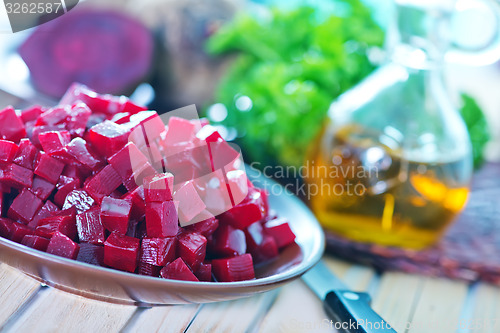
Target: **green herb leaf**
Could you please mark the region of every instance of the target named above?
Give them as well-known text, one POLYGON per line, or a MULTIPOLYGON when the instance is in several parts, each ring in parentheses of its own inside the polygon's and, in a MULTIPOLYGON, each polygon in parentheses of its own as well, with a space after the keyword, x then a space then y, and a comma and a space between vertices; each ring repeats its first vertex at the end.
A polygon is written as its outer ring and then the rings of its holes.
POLYGON ((466 94, 462 94, 463 105, 460 111, 465 122, 469 133, 472 144, 474 165, 475 168, 479 168, 484 161, 483 152, 487 142, 491 139, 487 121, 481 109, 473 97, 466 94))

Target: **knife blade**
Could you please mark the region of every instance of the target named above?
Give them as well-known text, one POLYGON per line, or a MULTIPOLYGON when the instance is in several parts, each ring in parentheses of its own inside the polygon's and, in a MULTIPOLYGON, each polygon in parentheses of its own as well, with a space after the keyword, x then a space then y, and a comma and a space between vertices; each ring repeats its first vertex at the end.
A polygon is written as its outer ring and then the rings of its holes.
POLYGON ((340 332, 347 333, 397 333, 386 321, 370 307, 371 298, 367 293, 351 291, 343 282, 334 275, 321 260, 315 267, 302 276, 303 280, 310 289, 323 301, 323 305, 326 312, 335 323, 334 327, 340 332))

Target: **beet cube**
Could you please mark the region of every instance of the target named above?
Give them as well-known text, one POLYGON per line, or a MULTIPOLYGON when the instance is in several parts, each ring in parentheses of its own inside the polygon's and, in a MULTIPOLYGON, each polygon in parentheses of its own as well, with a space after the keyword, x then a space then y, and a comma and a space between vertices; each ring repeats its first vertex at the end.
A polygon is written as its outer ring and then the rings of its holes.
POLYGON ((114 233, 112 233, 107 239, 104 245, 104 263, 109 266, 123 271, 134 272, 137 266, 140 242, 139 239, 114 233))
POLYGON ((100 266, 104 266, 104 247, 101 245, 96 245, 88 243, 82 242, 78 245, 80 245, 80 249, 77 256, 76 260, 82 262, 94 265, 100 266))
POLYGON ((46 252, 51 254, 72 259, 76 259, 80 248, 80 246, 61 232, 56 232, 51 239, 47 248, 46 252))
POLYGON ((15 198, 10 207, 8 211, 8 217, 14 220, 19 220, 25 223, 27 223, 31 221, 36 213, 42 206, 43 202, 31 192, 29 190, 25 189, 15 198))
POLYGON ((279 253, 278 251, 278 247, 275 240, 272 236, 268 235, 264 235, 261 243, 257 246, 253 248, 249 251, 252 255, 255 264, 262 263, 277 257, 279 253))
POLYGON ((144 190, 143 186, 139 186, 139 187, 123 196, 123 199, 131 202, 132 206, 131 213, 130 217, 139 220, 145 215, 145 211, 146 207, 145 203, 144 190))
POLYGON ((9 238, 13 241, 19 243, 21 243, 22 239, 27 235, 33 235, 34 231, 33 229, 28 226, 25 225, 17 222, 15 222, 11 224, 12 229, 9 238))
POLYGON ((137 147, 134 143, 130 142, 115 154, 108 159, 109 162, 120 176, 124 180, 128 179, 134 172, 138 170, 144 165, 148 163, 148 159, 144 155, 137 147))
POLYGON ((123 183, 128 191, 132 191, 143 184, 143 182, 144 178, 155 175, 157 173, 155 169, 149 164, 151 163, 146 163, 133 172, 135 173, 133 173, 126 181, 125 179, 123 183))
POLYGON ((21 119, 17 115, 13 107, 8 107, 0 111, 0 138, 3 139, 15 142, 19 142, 22 138, 26 137, 26 131, 23 123, 21 119))
POLYGON ((76 221, 75 216, 69 215, 58 215, 54 216, 50 216, 40 220, 35 230, 35 234, 42 237, 51 238, 57 231, 67 236, 72 239, 76 239, 77 232, 76 221))
POLYGON ((6 164, 10 163, 14 159, 19 148, 16 144, 10 141, 4 140, 0 140, 0 163, 5 164, 6 164))
POLYGON ((245 200, 220 216, 220 222, 229 224, 236 228, 240 229, 244 229, 253 223, 259 221, 264 218, 265 214, 266 208, 262 194, 258 191, 253 189, 254 190, 249 190, 249 194, 245 200))
POLYGON ((206 255, 207 239, 202 235, 194 233, 182 233, 178 238, 178 246, 177 253, 193 270, 197 270, 199 266, 204 260, 206 255))
POLYGON ((21 139, 17 153, 14 159, 14 163, 30 170, 34 170, 36 158, 38 154, 38 149, 33 145, 29 139, 21 139))
POLYGON ((209 218, 204 220, 200 222, 190 225, 186 227, 186 230, 197 233, 201 234, 206 237, 208 237, 213 234, 218 227, 219 225, 218 221, 215 217, 211 217, 209 218))
POLYGON ((80 179, 76 178, 71 178, 61 175, 58 182, 57 186, 57 191, 55 195, 54 196, 54 203, 60 207, 62 207, 63 206, 65 201, 68 194, 74 190, 78 189, 80 186, 80 179))
POLYGON ((89 134, 88 138, 90 142, 98 151, 102 155, 106 157, 110 157, 117 152, 128 142, 128 138, 129 132, 126 128, 121 125, 116 124, 107 120, 103 122, 94 126, 89 130, 89 134))
POLYGON ((176 249, 177 241, 176 237, 169 237, 167 238, 146 238, 142 239, 141 248, 141 253, 140 260, 141 262, 156 266, 164 266, 168 263, 173 261, 176 257, 176 249))
POLYGON ((221 257, 230 257, 244 254, 247 248, 245 234, 242 230, 236 229, 229 225, 220 225, 213 235, 213 238, 210 245, 210 251, 221 257))
POLYGON ((10 238, 10 236, 13 230, 12 224, 15 223, 15 222, 9 219, 0 217, 0 236, 6 238, 10 238))
POLYGON ((85 242, 93 244, 104 244, 105 240, 105 231, 101 221, 100 214, 100 207, 93 207, 87 211, 79 214, 76 217, 76 223, 78 234, 80 241, 85 242))
MULTIPOLYGON (((165 125, 156 111, 142 111, 135 114, 130 117, 130 122, 139 124, 145 139, 148 144, 154 141, 154 139, 159 138, 162 133, 165 132, 165 125)), ((129 138, 133 141, 133 137, 129 138)))
POLYGON ((185 226, 193 223, 192 221, 194 217, 201 213, 206 207, 204 203, 198 194, 192 182, 185 182, 174 194, 174 200, 179 202, 179 219, 181 226, 185 226))
POLYGON ((104 197, 101 204, 100 218, 104 227, 111 232, 115 232, 120 234, 125 235, 128 229, 128 224, 131 210, 132 206, 131 202, 125 200, 117 199, 109 197, 104 197))
POLYGON ((177 258, 176 260, 168 264, 161 270, 160 274, 162 278, 169 279, 181 280, 190 281, 199 281, 197 277, 193 273, 183 260, 182 258, 177 258))
POLYGON ((178 231, 178 219, 176 207, 173 201, 167 201, 165 202, 151 202, 146 205, 146 219, 147 235, 152 238, 176 236, 178 231))
POLYGON ((28 122, 32 121, 36 121, 43 111, 45 111, 44 108, 39 105, 35 105, 33 106, 21 111, 20 119, 26 124, 28 122))
POLYGON ((228 282, 248 280, 255 278, 252 256, 249 254, 245 254, 237 257, 222 259, 216 259, 212 260, 212 269, 215 277, 217 281, 224 282, 228 282))
POLYGON ((55 204, 50 201, 46 201, 45 203, 29 223, 28 226, 35 228, 37 227, 40 220, 47 217, 52 216, 59 211, 59 209, 55 204))
POLYGON ((200 281, 210 282, 212 279, 212 265, 210 264, 206 264, 202 263, 194 273, 195 275, 199 280, 200 281))
POLYGON ((67 105, 58 105, 58 106, 51 108, 42 114, 37 120, 36 124, 37 126, 48 125, 54 125, 64 123, 64 122, 68 115, 70 107, 67 105))
POLYGON ((37 163, 34 173, 44 178, 53 184, 57 184, 59 178, 64 168, 64 163, 46 154, 41 154, 39 161, 37 163))
POLYGON ((64 203, 62 209, 68 209, 75 206, 76 212, 80 213, 84 212, 90 209, 93 205, 95 201, 85 190, 73 190, 67 195, 64 203))
POLYGON ((261 223, 259 222, 255 222, 249 226, 244 230, 246 238, 246 242, 248 250, 251 251, 257 247, 261 245, 264 239, 264 229, 261 223))
POLYGON ((38 134, 38 138, 42 147, 44 151, 50 155, 54 155, 54 154, 62 151, 64 146, 70 142, 71 137, 68 131, 65 130, 61 131, 49 131, 38 134))
POLYGON ((103 160, 89 147, 84 139, 78 137, 75 138, 64 148, 67 153, 72 156, 75 160, 91 169, 91 170, 96 171, 102 168, 105 164, 103 160))
POLYGON ((111 165, 108 165, 99 172, 85 185, 84 189, 99 203, 104 197, 109 195, 121 185, 122 181, 121 177, 119 176, 111 165))
POLYGON ((73 137, 77 136, 80 137, 84 135, 86 128, 87 123, 92 113, 90 109, 86 104, 82 103, 78 103, 73 105, 70 110, 66 119, 66 127, 69 132, 73 137))
POLYGON ((168 126, 168 130, 166 134, 165 141, 166 145, 172 145, 183 142, 191 142, 195 135, 197 130, 196 125, 188 120, 181 118, 173 116, 169 118, 168 126))
POLYGON ((155 277, 159 277, 162 267, 153 265, 140 261, 139 262, 137 272, 139 275, 143 275, 155 277))
POLYGON ((0 169, 0 182, 4 185, 16 188, 20 190, 26 187, 31 187, 33 180, 33 172, 30 170, 21 166, 12 163, 0 169))
POLYGON ((286 219, 282 218, 278 218, 273 220, 267 221, 264 225, 265 230, 267 234, 268 234, 274 238, 279 249, 283 248, 293 243, 295 239, 295 235, 291 229, 286 219))
POLYGON ((40 236, 32 235, 25 235, 20 243, 24 245, 44 252, 47 250, 48 245, 50 241, 49 239, 40 236))
POLYGON ((158 202, 169 201, 173 199, 172 195, 174 180, 174 176, 170 173, 163 173, 148 177, 143 179, 143 183, 145 198, 146 202, 158 202))
POLYGON ((50 182, 38 176, 35 176, 33 180, 33 184, 31 188, 31 191, 38 197, 43 201, 47 200, 56 186, 50 182))

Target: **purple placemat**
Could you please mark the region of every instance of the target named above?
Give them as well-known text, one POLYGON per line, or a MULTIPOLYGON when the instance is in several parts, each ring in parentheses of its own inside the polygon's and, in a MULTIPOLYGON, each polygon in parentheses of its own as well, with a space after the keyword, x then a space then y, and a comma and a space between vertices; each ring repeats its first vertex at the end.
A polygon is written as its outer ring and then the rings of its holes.
POLYGON ((500 285, 500 164, 486 164, 474 177, 471 192, 466 208, 459 218, 449 229, 441 241, 434 247, 424 250, 417 251, 356 242, 343 238, 327 231, 327 251, 331 254, 352 261, 370 265, 379 270, 392 270, 436 276, 442 276, 469 281, 483 280, 500 285))

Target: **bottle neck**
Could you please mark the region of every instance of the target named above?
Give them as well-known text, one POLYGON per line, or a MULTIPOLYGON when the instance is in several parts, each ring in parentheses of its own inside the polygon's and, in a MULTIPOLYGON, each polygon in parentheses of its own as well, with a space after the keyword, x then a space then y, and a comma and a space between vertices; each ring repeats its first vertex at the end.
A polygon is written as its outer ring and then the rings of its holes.
POLYGON ((450 45, 450 20, 454 1, 433 0, 431 4, 429 0, 395 0, 395 10, 392 23, 387 34, 386 43, 386 47, 391 61, 410 68, 419 69, 438 69, 442 67, 445 53, 450 45))

